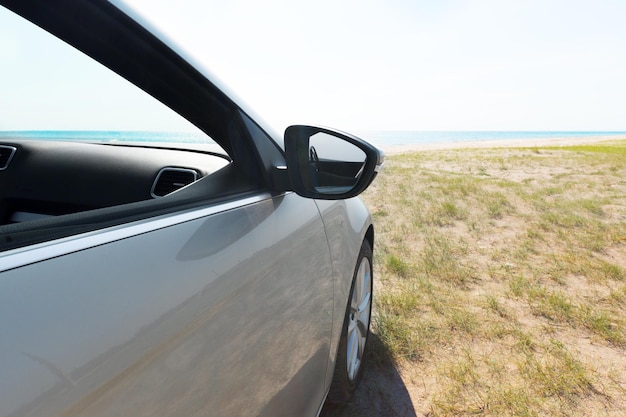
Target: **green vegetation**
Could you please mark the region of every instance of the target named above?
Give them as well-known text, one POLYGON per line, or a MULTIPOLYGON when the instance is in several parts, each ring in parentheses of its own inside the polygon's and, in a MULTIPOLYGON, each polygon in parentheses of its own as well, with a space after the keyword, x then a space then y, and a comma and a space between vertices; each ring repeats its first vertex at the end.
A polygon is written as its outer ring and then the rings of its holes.
POLYGON ((486 416, 601 415, 622 415, 626 407, 626 140, 594 145, 523 149, 482 149, 415 152, 387 157, 385 169, 364 196, 377 223, 375 267, 378 282, 373 328, 399 368, 404 370, 406 384, 429 403, 419 405, 433 416, 482 415, 486 416))
POLYGON ((626 144, 622 141, 616 141, 610 145, 606 144, 598 145, 581 145, 573 146, 551 147, 546 147, 541 149, 552 150, 563 150, 579 152, 591 152, 611 154, 618 155, 626 155, 626 144))

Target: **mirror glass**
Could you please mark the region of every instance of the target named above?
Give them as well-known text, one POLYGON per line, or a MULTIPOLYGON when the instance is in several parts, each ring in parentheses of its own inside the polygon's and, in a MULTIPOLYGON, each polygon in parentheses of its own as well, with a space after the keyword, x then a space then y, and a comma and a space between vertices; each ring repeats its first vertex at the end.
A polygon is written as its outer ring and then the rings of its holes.
POLYGON ((364 151, 358 147, 338 137, 322 132, 318 132, 309 138, 309 157, 312 185, 316 192, 331 194, 341 194, 349 192, 355 187, 363 172, 367 157, 364 151))

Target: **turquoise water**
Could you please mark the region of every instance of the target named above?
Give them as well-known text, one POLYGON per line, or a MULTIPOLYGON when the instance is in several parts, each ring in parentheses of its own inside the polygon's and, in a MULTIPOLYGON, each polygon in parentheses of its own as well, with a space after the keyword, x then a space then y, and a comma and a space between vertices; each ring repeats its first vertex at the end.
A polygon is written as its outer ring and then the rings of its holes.
MULTIPOLYGON (((448 143, 475 141, 510 140, 568 138, 605 137, 608 139, 617 136, 622 136, 626 139, 626 132, 612 131, 371 131, 355 133, 360 137, 378 146, 425 144, 448 143)), ((84 140, 106 142, 124 141, 133 142, 167 142, 190 143, 214 143, 208 136, 198 133, 162 132, 114 131, 16 131, 12 132, 0 131, 0 139, 13 138, 55 140, 84 140)))
POLYGON ((52 140, 76 140, 104 142, 114 142, 118 141, 127 142, 166 142, 189 143, 214 143, 209 137, 201 133, 175 132, 157 132, 135 131, 76 131, 34 130, 32 131, 0 131, 0 139, 29 139, 52 140))

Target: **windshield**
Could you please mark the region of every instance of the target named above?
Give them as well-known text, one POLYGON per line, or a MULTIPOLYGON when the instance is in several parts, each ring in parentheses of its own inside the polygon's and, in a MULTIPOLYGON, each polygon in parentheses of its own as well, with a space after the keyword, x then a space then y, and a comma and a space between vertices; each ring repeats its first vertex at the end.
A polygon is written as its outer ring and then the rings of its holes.
POLYGON ((48 33, 0 6, 0 52, 2 56, 0 63, 0 138, 26 139, 33 138, 51 140, 84 140, 104 142, 128 141, 139 142, 214 143, 208 136, 182 117, 146 93, 92 59, 48 33))

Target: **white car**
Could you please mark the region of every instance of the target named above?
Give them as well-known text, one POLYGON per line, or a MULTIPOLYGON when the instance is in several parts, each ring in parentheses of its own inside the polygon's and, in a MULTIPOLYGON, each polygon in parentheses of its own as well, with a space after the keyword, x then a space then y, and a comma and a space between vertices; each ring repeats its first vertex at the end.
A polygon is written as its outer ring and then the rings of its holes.
POLYGON ((124 7, 101 0, 0 0, 2 75, 0 121, 0 416, 318 416, 325 400, 348 401, 360 378, 372 304, 372 256, 374 229, 369 212, 357 195, 371 183, 384 158, 379 150, 352 135, 321 127, 292 125, 281 138, 264 128, 180 53, 124 12, 124 7), (171 122, 175 132, 162 127, 171 122))

